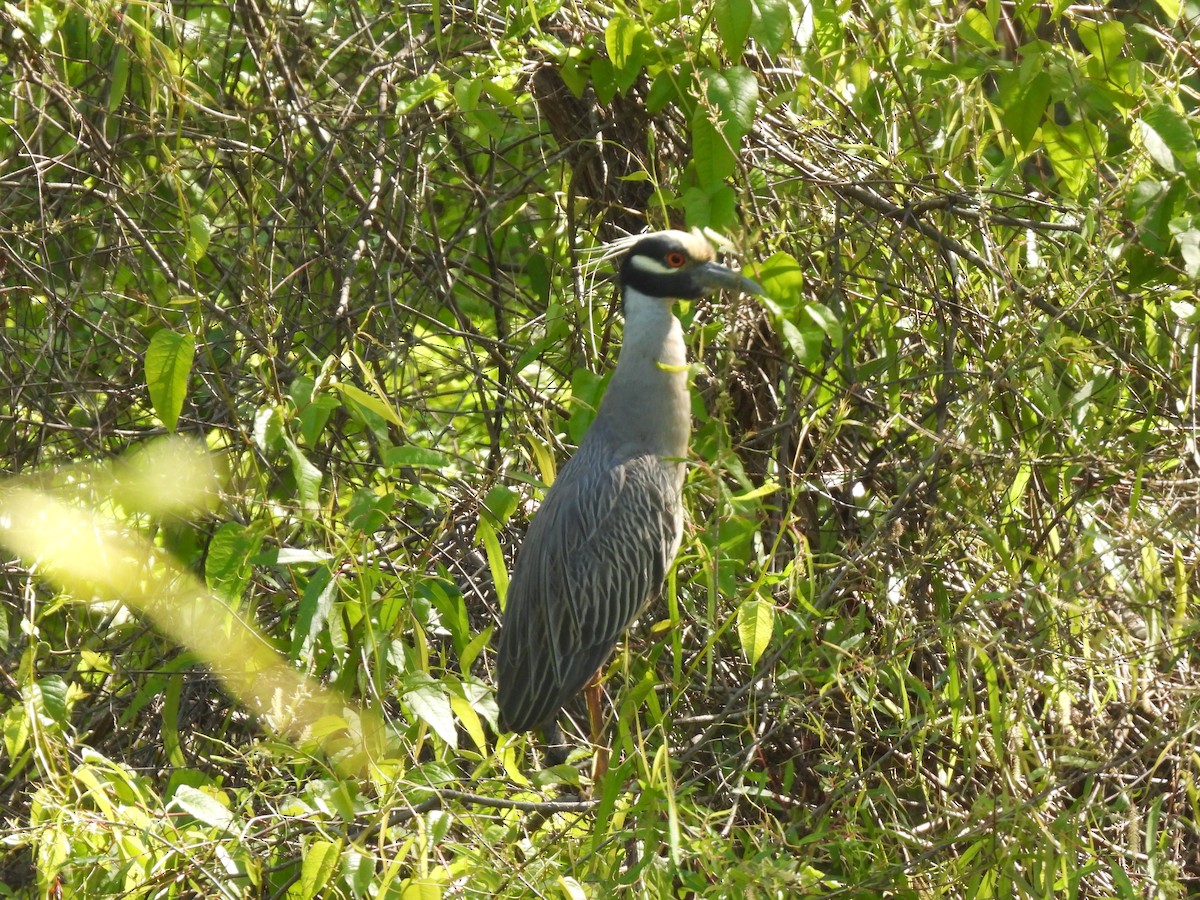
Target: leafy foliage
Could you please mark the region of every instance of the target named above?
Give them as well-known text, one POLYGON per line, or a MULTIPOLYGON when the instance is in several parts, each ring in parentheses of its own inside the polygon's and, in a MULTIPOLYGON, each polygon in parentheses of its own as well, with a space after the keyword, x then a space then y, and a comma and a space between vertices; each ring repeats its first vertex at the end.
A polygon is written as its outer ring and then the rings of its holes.
POLYGON ((1197 339, 1200 242, 1195 6, 1184 3, 1102 7, 716 0, 712 3, 393 5, 106 5, 32 1, 0 10, 0 316, 0 443, 12 481, 0 496, 0 538, 13 554, 3 574, 3 891, 68 896, 591 896, 1186 896, 1200 880, 1197 802, 1197 339), (614 766, 593 786, 582 764, 545 769, 531 739, 496 735, 489 652, 514 549, 542 488, 591 419, 617 339, 606 287, 580 254, 628 229, 704 225, 738 236, 739 259, 770 293, 764 304, 715 300, 680 310, 698 361, 688 527, 673 578, 609 666, 614 766), (153 442, 164 430, 196 437, 225 471, 219 505, 153 442), (283 674, 314 687, 299 729, 270 701, 283 674))

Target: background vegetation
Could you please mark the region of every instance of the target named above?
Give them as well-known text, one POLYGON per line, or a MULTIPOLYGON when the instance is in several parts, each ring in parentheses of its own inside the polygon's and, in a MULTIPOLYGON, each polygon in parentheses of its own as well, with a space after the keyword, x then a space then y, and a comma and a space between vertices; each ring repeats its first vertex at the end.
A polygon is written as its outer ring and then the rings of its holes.
POLYGON ((7 473, 0 536, 14 553, 3 566, 0 895, 56 897, 869 896, 1174 897, 1200 893, 1198 350, 1200 243, 1197 8, 1179 0, 1109 5, 761 0, 385 4, 337 0, 231 4, 25 0, 0 9, 0 444, 7 473), (721 297, 681 309, 698 369, 687 530, 674 577, 610 665, 614 769, 598 786, 569 766, 545 771, 533 742, 494 735, 489 656, 508 564, 544 484, 583 432, 620 338, 611 289, 584 252, 624 233, 666 226, 710 226, 734 236, 738 261, 769 288, 767 303, 721 297), (192 469, 173 455, 129 457, 166 430, 195 437, 226 473, 218 504, 194 505, 192 469), (332 692, 291 726, 265 673, 276 658, 332 692), (181 612, 216 597, 226 618, 181 612))

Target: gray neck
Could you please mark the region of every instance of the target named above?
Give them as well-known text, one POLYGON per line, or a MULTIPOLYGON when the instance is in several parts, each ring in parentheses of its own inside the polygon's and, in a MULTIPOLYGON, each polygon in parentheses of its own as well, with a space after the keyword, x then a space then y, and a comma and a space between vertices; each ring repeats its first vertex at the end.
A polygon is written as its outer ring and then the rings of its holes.
POLYGON ((681 459, 686 456, 690 425, 690 403, 686 349, 680 324, 672 312, 672 301, 650 297, 627 286, 624 290, 625 321, 624 339, 616 368, 592 428, 604 436, 622 456, 650 452, 662 457, 681 459))

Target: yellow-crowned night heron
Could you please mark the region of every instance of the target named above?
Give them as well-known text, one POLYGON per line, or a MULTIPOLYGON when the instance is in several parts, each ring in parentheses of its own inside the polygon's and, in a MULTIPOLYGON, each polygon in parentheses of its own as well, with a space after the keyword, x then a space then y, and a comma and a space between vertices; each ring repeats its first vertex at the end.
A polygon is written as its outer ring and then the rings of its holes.
MULTIPOLYGON (((633 238, 618 272, 625 317, 624 339, 616 367, 598 412, 574 456, 563 466, 528 530, 509 586, 496 659, 500 724, 505 732, 544 728, 553 743, 559 709, 594 677, 639 611, 659 591, 680 543, 682 528, 681 493, 690 427, 690 405, 686 351, 681 325, 671 310, 674 300, 694 299, 722 288, 761 294, 758 284, 713 261, 713 249, 701 233, 671 230, 633 238)), ((599 694, 589 700, 594 741, 599 737, 599 694)))

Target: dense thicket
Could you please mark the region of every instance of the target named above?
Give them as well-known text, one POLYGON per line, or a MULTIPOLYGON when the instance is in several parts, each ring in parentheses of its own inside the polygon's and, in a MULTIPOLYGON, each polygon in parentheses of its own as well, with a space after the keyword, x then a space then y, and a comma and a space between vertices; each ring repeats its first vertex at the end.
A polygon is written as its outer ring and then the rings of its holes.
POLYGON ((755 1, 507 4, 28 2, 0 10, 0 447, 9 482, 0 488, 2 719, 0 894, 70 896, 994 896, 1171 897, 1200 892, 1198 626, 1200 161, 1197 157, 1197 7, 1175 1, 1087 8, 1062 4, 755 1), (767 287, 766 302, 718 298, 681 309, 697 368, 687 531, 671 583, 609 666, 614 770, 592 787, 585 763, 546 770, 533 741, 495 736, 489 650, 510 560, 544 485, 585 429, 620 340, 608 270, 588 252, 625 233, 664 226, 711 227, 733 238, 733 260, 767 287), (169 430, 206 445, 224 478, 218 501, 189 506, 191 465, 147 447, 169 430), (277 661, 321 692, 289 723, 277 661))

